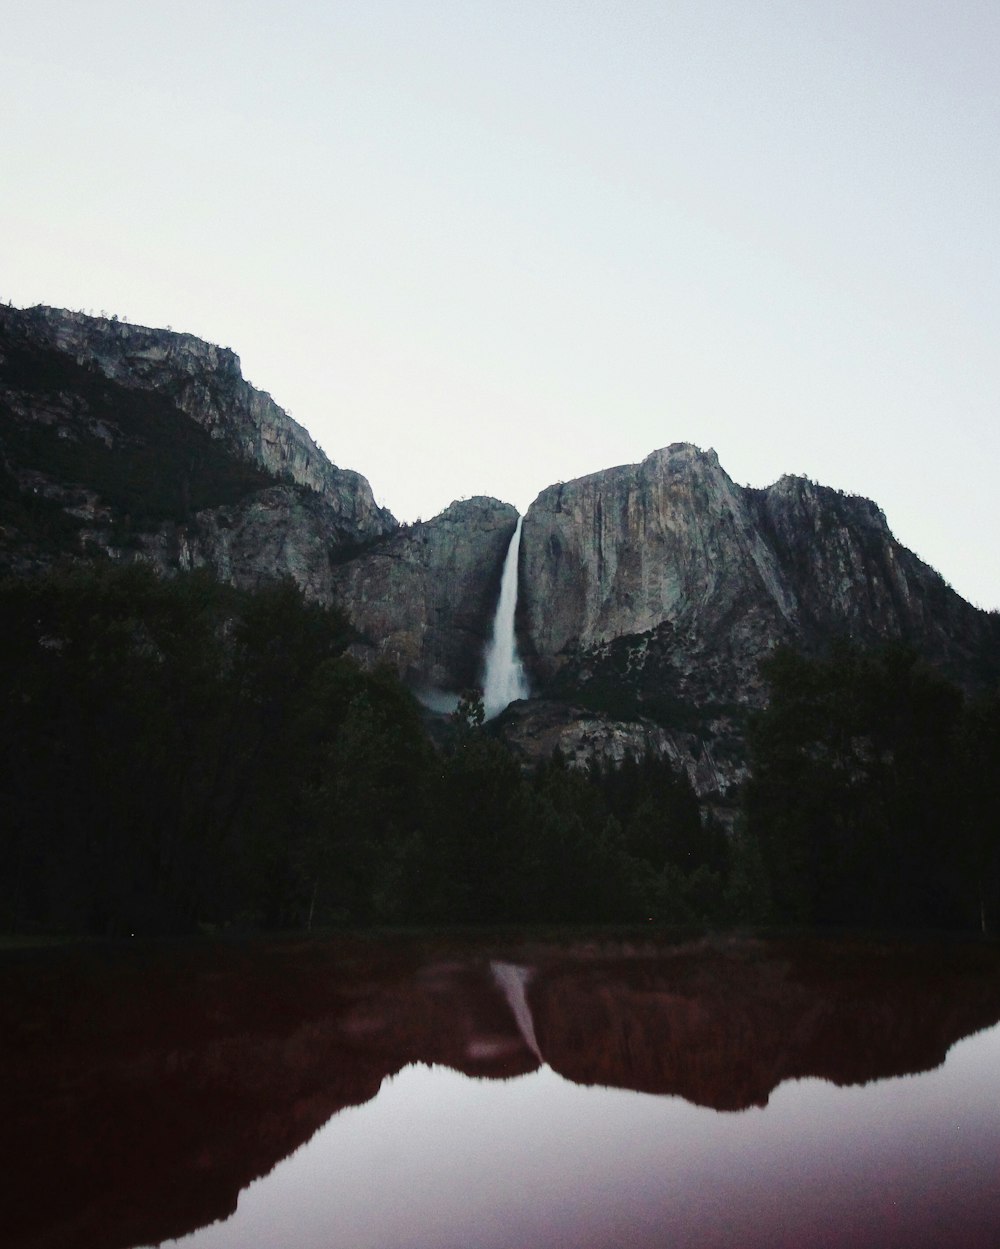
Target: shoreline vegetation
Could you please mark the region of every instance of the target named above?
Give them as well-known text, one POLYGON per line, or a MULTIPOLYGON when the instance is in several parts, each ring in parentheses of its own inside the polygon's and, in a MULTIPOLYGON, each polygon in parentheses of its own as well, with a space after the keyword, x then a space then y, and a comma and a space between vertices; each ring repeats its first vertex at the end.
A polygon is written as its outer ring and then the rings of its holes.
POLYGON ((63 566, 38 577, 0 581, 5 643, 0 660, 0 791, 6 816, 0 851, 0 950, 28 940, 509 925, 651 925, 703 930, 780 926, 989 933, 1000 923, 1000 696, 973 702, 898 643, 867 652, 841 644, 819 659, 778 651, 765 668, 771 703, 748 728, 752 770, 734 833, 727 833, 667 760, 631 758, 618 770, 571 770, 559 756, 529 771, 482 726, 482 703, 472 692, 433 742, 415 699, 389 670, 363 671, 345 654, 353 633, 342 612, 307 602, 291 582, 240 592, 200 572, 163 580, 145 566, 63 566))

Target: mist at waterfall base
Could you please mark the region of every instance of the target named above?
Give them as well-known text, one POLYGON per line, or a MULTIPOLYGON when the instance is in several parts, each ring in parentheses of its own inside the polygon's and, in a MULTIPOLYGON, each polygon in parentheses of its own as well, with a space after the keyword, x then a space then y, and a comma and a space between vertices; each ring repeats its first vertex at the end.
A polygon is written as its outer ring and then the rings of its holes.
POLYGON ((488 721, 500 714, 512 701, 529 696, 529 685, 517 650, 515 623, 518 589, 518 561, 523 517, 519 516, 507 553, 502 574, 500 592, 494 620, 492 637, 486 652, 483 694, 485 717, 488 721))

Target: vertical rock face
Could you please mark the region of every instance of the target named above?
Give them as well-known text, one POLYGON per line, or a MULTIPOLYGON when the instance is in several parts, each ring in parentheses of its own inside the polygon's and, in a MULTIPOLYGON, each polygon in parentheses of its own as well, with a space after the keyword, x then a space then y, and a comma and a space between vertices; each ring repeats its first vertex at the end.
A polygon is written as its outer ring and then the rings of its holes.
POLYGON ((404 529, 334 570, 334 593, 364 636, 358 657, 370 661, 389 661, 411 684, 442 690, 457 690, 481 683, 483 651, 490 634, 504 558, 517 521, 516 508, 489 498, 478 497, 455 503, 433 520, 404 529))
POLYGON ((714 451, 704 452, 685 444, 674 444, 637 464, 618 467, 544 490, 530 507, 523 526, 523 622, 543 675, 552 675, 568 654, 599 646, 619 637, 651 632, 667 621, 677 634, 727 631, 731 641, 758 649, 764 639, 787 634, 794 625, 798 606, 782 578, 775 553, 763 538, 743 493, 721 468, 714 451))
POLYGON ((841 634, 865 641, 901 636, 957 668, 973 666, 987 635, 984 616, 948 589, 940 577, 894 540, 875 504, 787 476, 765 491, 740 488, 723 471, 714 452, 676 443, 636 464, 618 467, 544 490, 529 509, 523 526, 522 625, 540 677, 551 680, 571 669, 584 684, 605 661, 638 678, 655 670, 674 693, 707 701, 756 701, 759 659, 782 640, 808 645, 841 634))

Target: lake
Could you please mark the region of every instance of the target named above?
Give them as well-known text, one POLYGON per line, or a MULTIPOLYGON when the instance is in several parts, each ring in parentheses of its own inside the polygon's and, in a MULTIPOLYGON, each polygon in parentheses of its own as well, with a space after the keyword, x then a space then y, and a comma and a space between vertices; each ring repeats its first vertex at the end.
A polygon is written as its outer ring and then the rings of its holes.
POLYGON ((2 1153, 12 1195, 3 1242, 13 1249, 128 1249, 167 1242, 203 1249, 288 1246, 297 1249, 590 1249, 667 1246, 995 1246, 1000 1240, 1000 951, 992 943, 724 937, 687 940, 651 934, 560 938, 482 934, 20 951, 0 956, 2 1153))

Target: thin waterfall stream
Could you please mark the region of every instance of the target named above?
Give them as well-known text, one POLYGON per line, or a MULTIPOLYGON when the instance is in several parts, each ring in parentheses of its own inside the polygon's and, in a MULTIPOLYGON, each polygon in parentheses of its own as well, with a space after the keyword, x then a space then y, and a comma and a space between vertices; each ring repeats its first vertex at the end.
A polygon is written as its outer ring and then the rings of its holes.
POLYGON ((486 651, 483 698, 486 719, 490 719, 501 713, 511 702, 529 695, 529 685, 517 650, 515 623, 518 589, 518 561, 523 517, 519 517, 506 555, 501 581, 500 593, 494 620, 492 637, 486 651))

